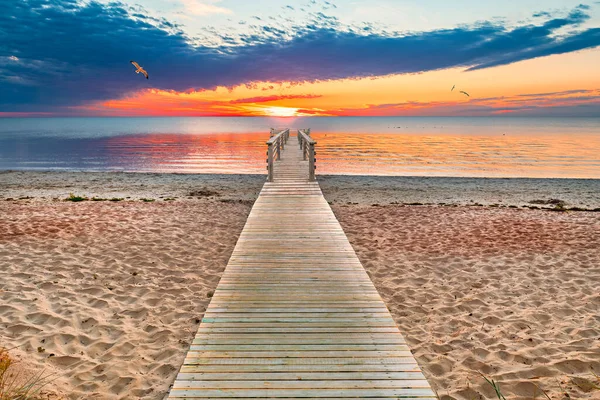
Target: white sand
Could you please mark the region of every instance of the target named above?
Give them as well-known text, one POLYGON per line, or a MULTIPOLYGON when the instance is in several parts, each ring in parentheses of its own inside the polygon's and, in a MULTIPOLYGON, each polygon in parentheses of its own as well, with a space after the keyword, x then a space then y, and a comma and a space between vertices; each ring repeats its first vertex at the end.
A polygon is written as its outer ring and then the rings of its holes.
MULTIPOLYGON (((23 181, 19 190, 36 199, 0 202, 0 346, 13 349, 10 354, 20 359, 31 373, 44 370, 55 375, 46 390, 68 398, 103 399, 163 399, 173 381, 233 248, 253 202, 237 198, 246 192, 259 191, 261 182, 247 182, 233 190, 226 191, 212 180, 197 180, 197 186, 221 192, 211 200, 203 199, 144 202, 69 202, 40 200, 38 192, 23 181), (221 202, 225 198, 243 200, 221 202)), ((151 196, 119 185, 117 176, 115 186, 122 194, 151 196)), ((72 191, 83 195, 83 188, 75 186, 72 191)), ((89 190, 84 193, 91 196, 104 194, 89 190)), ((165 195, 173 195, 167 188, 162 188, 165 195)))
POLYGON ((536 385, 546 391, 551 399, 566 399, 563 389, 574 399, 600 399, 600 390, 587 387, 591 383, 600 388, 600 380, 593 375, 600 373, 600 213, 582 212, 559 213, 551 211, 470 207, 334 205, 334 211, 357 253, 390 310, 433 387, 442 399, 493 399, 495 395, 480 373, 499 382, 506 399, 546 399, 536 385))
MULTIPOLYGON (((244 223, 252 203, 264 181, 263 176, 31 172, 0 173, 0 346, 9 347, 29 371, 45 370, 56 375, 47 392, 73 399, 163 399, 177 372, 244 223), (128 201, 74 203, 59 201, 71 193, 93 197, 129 197, 128 201), (140 198, 155 198, 156 202, 142 203, 140 198)), ((321 185, 349 238, 414 351, 421 366, 442 399, 465 399, 495 398, 479 373, 498 380, 508 399, 532 399, 537 384, 554 399, 563 399, 560 385, 575 399, 599 399, 599 390, 585 391, 573 376, 591 380, 600 369, 600 213, 580 212, 559 213, 537 210, 480 207, 398 206, 391 202, 521 204, 531 199, 560 198, 572 206, 600 207, 598 181, 433 180, 426 178, 324 177, 321 185)))
POLYGON ((532 200, 560 199, 565 202, 567 207, 578 207, 591 209, 600 208, 600 179, 544 179, 522 178, 517 179, 499 178, 449 178, 427 177, 341 176, 318 176, 319 182, 327 199, 335 203, 357 202, 367 204, 412 203, 416 202, 434 204, 443 203, 457 205, 467 205, 477 203, 484 205, 517 206, 531 205, 532 200))

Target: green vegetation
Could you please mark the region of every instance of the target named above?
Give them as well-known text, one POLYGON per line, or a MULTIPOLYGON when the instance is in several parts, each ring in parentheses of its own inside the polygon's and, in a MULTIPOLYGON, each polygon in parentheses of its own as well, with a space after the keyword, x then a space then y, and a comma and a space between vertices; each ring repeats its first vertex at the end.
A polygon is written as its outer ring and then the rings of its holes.
POLYGON ((108 200, 112 202, 117 202, 122 201, 125 199, 123 198, 112 198, 108 200))
POLYGON ((491 380, 486 377, 482 374, 482 376, 486 381, 487 383, 491 385, 494 390, 496 395, 499 400, 507 400, 505 396, 502 394, 499 386, 497 382, 495 382, 492 378, 491 380))
POLYGON ((95 201, 106 201, 108 200, 104 198, 92 197, 92 199, 90 200, 95 201))
POLYGON ((15 371, 15 363, 8 353, 6 349, 0 347, 0 400, 40 400, 43 398, 38 394, 44 386, 50 382, 48 375, 44 376, 43 372, 34 375, 27 379, 20 374, 19 371, 15 371))
POLYGON ((83 201, 87 201, 90 200, 86 197, 82 196, 77 196, 72 193, 70 193, 69 197, 65 199, 64 200, 64 201, 79 202, 83 201))
POLYGON ((152 198, 141 198, 140 200, 143 202, 153 202, 156 200, 152 198))

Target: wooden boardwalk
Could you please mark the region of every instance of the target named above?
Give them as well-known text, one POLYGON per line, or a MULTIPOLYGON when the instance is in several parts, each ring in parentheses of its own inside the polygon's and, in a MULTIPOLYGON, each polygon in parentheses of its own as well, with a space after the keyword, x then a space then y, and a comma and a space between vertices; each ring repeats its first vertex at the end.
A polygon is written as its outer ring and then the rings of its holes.
POLYGON ((356 255, 323 195, 317 182, 308 182, 308 161, 302 161, 302 154, 294 136, 281 154, 281 160, 274 163, 274 180, 265 184, 252 210, 170 393, 169 399, 192 398, 211 399, 283 398, 288 399, 306 398, 436 399, 387 309, 356 255))

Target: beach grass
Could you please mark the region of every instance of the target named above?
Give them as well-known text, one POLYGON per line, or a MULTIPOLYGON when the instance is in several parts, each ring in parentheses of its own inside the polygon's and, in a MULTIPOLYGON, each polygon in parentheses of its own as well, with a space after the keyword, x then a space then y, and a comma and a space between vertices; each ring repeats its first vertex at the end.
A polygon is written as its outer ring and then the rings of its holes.
POLYGON ((10 356, 8 352, 5 348, 0 348, 0 400, 41 400, 40 392, 43 387, 50 382, 49 377, 42 372, 36 374, 26 379, 15 367, 15 362, 10 356))
POLYGON ((87 197, 83 196, 79 196, 75 195, 72 193, 70 193, 69 197, 65 199, 64 200, 64 201, 79 202, 83 201, 87 201, 89 200, 87 197))

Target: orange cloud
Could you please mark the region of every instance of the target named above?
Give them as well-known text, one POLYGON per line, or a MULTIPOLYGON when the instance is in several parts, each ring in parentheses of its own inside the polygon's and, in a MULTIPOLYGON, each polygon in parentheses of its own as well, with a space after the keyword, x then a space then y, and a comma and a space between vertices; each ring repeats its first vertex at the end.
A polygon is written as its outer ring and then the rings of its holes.
POLYGON ((152 89, 131 93, 124 97, 72 108, 73 113, 92 115, 141 116, 335 116, 454 115, 492 115, 502 113, 522 113, 537 110, 571 107, 598 107, 600 76, 594 68, 599 55, 592 52, 550 57, 553 62, 534 60, 488 70, 480 70, 466 73, 456 68, 413 75, 400 75, 358 79, 348 79, 302 83, 251 82, 233 87, 218 87, 213 90, 189 90, 181 92, 152 89), (460 94, 459 90, 470 92, 471 98, 460 94), (457 89, 451 91, 453 84, 457 89))

